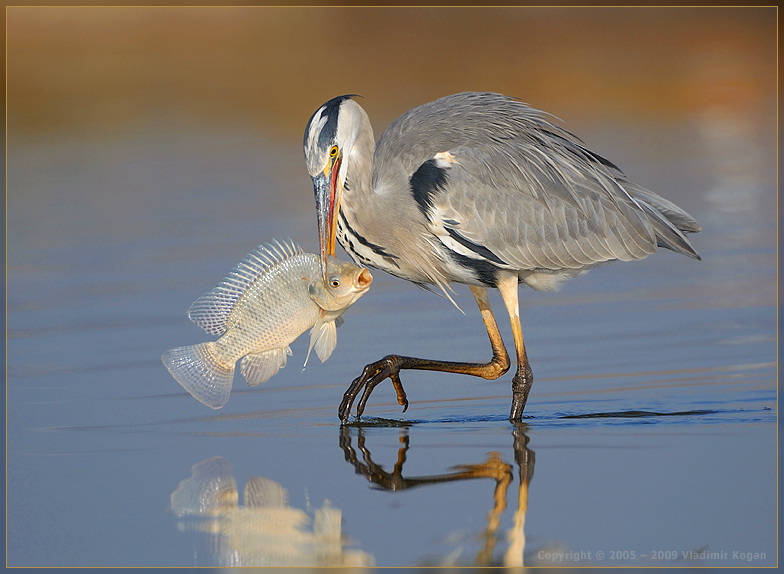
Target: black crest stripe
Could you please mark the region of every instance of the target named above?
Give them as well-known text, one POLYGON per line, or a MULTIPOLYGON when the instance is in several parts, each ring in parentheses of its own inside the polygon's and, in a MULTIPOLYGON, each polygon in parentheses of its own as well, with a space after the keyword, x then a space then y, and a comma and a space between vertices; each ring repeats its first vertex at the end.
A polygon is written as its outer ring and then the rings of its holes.
POLYGON ((337 132, 337 123, 340 106, 342 102, 356 96, 351 94, 336 97, 328 101, 313 114, 308 122, 305 136, 304 145, 307 145, 307 140, 311 124, 319 111, 323 110, 321 116, 326 117, 326 121, 319 135, 318 145, 321 147, 327 147, 334 139, 337 132))

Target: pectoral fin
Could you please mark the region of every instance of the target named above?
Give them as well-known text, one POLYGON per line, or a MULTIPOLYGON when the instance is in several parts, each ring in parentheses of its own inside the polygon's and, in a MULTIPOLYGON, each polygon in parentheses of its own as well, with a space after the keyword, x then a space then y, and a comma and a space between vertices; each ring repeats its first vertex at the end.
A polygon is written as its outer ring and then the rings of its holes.
POLYGON ((291 349, 287 347, 247 355, 241 360, 240 369, 242 375, 249 386, 256 386, 265 382, 278 372, 282 368, 286 367, 287 356, 292 354, 291 349))
POLYGON ((326 361, 332 353, 335 348, 337 343, 336 322, 333 320, 322 325, 319 336, 315 343, 315 351, 322 363, 326 361))
POLYGON ((315 351, 322 363, 328 359, 336 346, 337 341, 336 324, 334 320, 323 322, 318 322, 311 331, 310 344, 307 357, 304 366, 306 366, 311 350, 315 349, 315 351))

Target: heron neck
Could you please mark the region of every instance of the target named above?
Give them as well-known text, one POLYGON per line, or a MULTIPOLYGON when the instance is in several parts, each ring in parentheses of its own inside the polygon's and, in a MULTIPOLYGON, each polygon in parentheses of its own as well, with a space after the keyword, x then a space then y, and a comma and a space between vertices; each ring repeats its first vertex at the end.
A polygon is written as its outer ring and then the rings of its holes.
POLYGON ((375 150, 375 143, 372 128, 368 125, 362 125, 347 159, 346 183, 343 192, 344 196, 343 200, 359 199, 360 201, 369 196, 372 192, 373 159, 375 150))

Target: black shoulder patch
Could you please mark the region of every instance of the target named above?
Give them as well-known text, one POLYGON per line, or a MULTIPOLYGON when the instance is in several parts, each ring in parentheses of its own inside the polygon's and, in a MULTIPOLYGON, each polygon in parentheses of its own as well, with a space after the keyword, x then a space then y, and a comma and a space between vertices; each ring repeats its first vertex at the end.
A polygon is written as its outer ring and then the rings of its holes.
POLYGON ((435 159, 430 159, 423 163, 410 178, 410 186, 411 192, 418 205, 421 212, 427 217, 428 211, 432 206, 434 196, 440 191, 444 190, 447 180, 447 174, 445 169, 438 166, 435 159))

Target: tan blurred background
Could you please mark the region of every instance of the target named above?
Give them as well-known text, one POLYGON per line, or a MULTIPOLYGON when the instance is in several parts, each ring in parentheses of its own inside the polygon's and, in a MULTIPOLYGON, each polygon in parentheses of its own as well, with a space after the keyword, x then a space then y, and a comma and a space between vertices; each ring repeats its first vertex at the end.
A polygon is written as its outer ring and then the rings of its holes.
POLYGON ((773 8, 357 8, 189 7, 11 7, 7 9, 7 57, 9 144, 15 135, 66 132, 112 133, 161 118, 167 121, 237 122, 289 138, 299 137, 310 114, 326 99, 345 92, 360 94, 378 133, 389 121, 410 107, 450 93, 468 90, 488 90, 510 94, 566 119, 611 117, 623 121, 685 118, 718 110, 762 116, 776 106, 777 9, 773 8))

